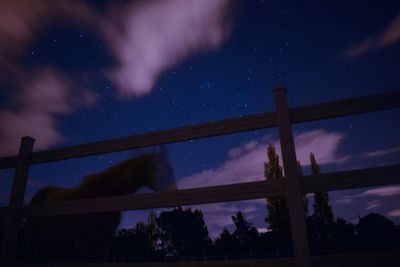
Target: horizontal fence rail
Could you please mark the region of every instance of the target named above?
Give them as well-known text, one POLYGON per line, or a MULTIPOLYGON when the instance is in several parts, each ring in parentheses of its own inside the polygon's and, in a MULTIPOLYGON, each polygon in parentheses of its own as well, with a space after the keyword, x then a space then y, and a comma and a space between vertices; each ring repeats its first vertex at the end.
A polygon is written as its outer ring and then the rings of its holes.
MULTIPOLYGON (((264 267, 268 266, 281 267, 293 267, 295 264, 293 258, 289 257, 279 257, 275 258, 255 259, 229 260, 218 261, 214 260, 201 261, 179 262, 142 262, 122 263, 118 262, 112 263, 80 263, 79 267, 250 267, 264 267)), ((328 266, 353 267, 355 266, 370 267, 382 266, 387 267, 398 267, 398 260, 400 251, 396 250, 391 251, 367 252, 347 253, 330 255, 316 256, 311 257, 311 262, 313 267, 324 267, 328 266)), ((21 263, 16 265, 16 267, 35 267, 39 266, 46 267, 70 267, 72 263, 53 263, 37 265, 38 264, 31 264, 21 263)))
MULTIPOLYGON (((32 153, 30 164, 36 164, 81 157, 89 156, 97 154, 115 152, 125 150, 177 142, 234 133, 273 127, 277 126, 275 111, 245 116, 240 118, 230 119, 170 129, 130 136, 55 149, 32 153)), ((323 103, 292 108, 289 109, 290 119, 292 123, 298 123, 333 118, 343 116, 390 109, 400 107, 400 91, 394 91, 375 95, 366 96, 343 100, 332 101, 323 103)), ((17 160, 17 156, 0 158, 0 169, 10 168, 15 167, 17 160)))
MULTIPOLYGON (((33 216, 104 212, 115 211, 134 210, 192 205, 244 200, 263 198, 273 196, 284 195, 285 191, 285 184, 281 181, 259 181, 253 182, 197 188, 168 192, 151 193, 94 199, 77 200, 65 202, 59 202, 43 204, 32 204, 24 206, 23 211, 23 215, 28 217, 33 216)), ((349 189, 361 187, 386 185, 400 183, 400 164, 395 165, 370 168, 305 176, 301 178, 301 188, 303 193, 308 193, 320 191, 329 191, 349 189)), ((0 209, 0 217, 5 216, 7 207, 0 209)))

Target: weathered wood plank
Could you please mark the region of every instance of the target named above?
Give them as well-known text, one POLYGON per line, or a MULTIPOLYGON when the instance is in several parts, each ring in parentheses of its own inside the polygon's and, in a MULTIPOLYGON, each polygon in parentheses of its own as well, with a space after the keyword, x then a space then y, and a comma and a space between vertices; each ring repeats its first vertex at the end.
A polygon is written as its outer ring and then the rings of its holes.
POLYGON ((23 137, 21 140, 17 165, 13 180, 13 183, 9 200, 9 203, 5 219, 5 223, 3 231, 3 237, 1 241, 1 253, 0 260, 4 267, 12 266, 15 261, 15 256, 17 244, 18 232, 18 225, 20 225, 21 218, 21 210, 23 206, 25 192, 28 174, 29 172, 29 158, 33 149, 34 139, 30 137, 23 137))
POLYGON ((287 96, 287 89, 283 87, 274 90, 274 95, 278 128, 279 132, 279 138, 286 183, 286 189, 285 193, 288 205, 289 218, 294 255, 294 259, 296 263, 296 267, 310 267, 310 254, 306 223, 306 216, 304 210, 304 206, 302 198, 299 173, 293 134, 289 111, 287 96))
MULTIPOLYGON (((180 262, 156 262, 142 263, 138 262, 126 263, 82 263, 78 265, 81 267, 190 267, 272 267, 294 267, 294 262, 292 257, 282 257, 280 258, 250 259, 240 260, 214 261, 202 261, 180 262)), ((397 267, 400 260, 400 251, 396 250, 390 251, 381 251, 367 252, 347 253, 330 255, 314 256, 311 257, 311 267, 352 267, 356 266, 371 267, 385 266, 386 267, 397 267)), ((16 267, 65 267, 74 266, 74 264, 68 263, 29 264, 19 263, 16 267)))
POLYGON ((380 94, 365 96, 348 99, 332 101, 300 107, 289 108, 290 118, 292 123, 299 123, 334 118, 342 116, 346 116, 392 109, 400 107, 400 91, 389 92, 380 94))
MULTIPOLYGON (((147 209, 165 207, 171 207, 243 200, 264 198, 268 196, 284 195, 284 182, 259 181, 254 182, 198 188, 180 190, 171 192, 150 193, 138 195, 132 195, 94 199, 78 200, 65 202, 29 205, 24 206, 23 212, 24 216, 43 215, 53 215, 83 213, 147 209)), ((330 191, 348 189, 359 187, 376 186, 400 183, 400 164, 388 166, 378 167, 347 171, 322 174, 317 176, 305 176, 301 178, 301 186, 303 194, 318 191, 330 191)), ((0 210, 0 216, 5 213, 6 207, 0 210)))
MULTIPOLYGON (((177 142, 188 140, 215 136, 240 132, 267 128, 276 126, 275 112, 267 112, 242 117, 188 126, 148 133, 95 142, 32 153, 31 164, 35 164, 80 157, 83 157, 97 154, 114 152, 124 150, 177 142)), ((386 93, 343 100, 333 101, 318 104, 292 108, 289 109, 290 119, 292 123, 297 123, 331 118, 400 107, 400 91, 396 91, 386 93)), ((0 169, 10 168, 15 167, 17 156, 0 158, 0 169)))

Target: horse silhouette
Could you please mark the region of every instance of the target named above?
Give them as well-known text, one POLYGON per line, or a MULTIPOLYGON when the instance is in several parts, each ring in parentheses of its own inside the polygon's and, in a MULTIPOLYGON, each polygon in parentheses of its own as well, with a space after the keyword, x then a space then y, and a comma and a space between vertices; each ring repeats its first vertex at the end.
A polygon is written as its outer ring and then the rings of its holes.
MULTIPOLYGON (((40 262, 64 260, 85 261, 99 261, 106 260, 113 236, 121 220, 121 212, 109 212, 55 216, 39 216, 27 218, 27 253, 34 262, 40 262)), ((103 171, 85 176, 80 184, 72 188, 48 186, 41 189, 32 197, 30 203, 46 203, 72 200, 85 199, 124 195, 134 193, 145 186, 154 191, 175 190, 176 185, 173 172, 165 153, 148 153, 121 162, 103 171)))

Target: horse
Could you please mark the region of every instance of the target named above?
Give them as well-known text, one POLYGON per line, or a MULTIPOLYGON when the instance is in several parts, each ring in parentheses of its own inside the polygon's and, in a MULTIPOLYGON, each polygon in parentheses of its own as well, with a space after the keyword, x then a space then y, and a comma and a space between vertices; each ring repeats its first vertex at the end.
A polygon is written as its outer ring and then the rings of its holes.
MULTIPOLYGON (((62 260, 66 261, 71 260, 80 262, 87 261, 106 261, 113 236, 121 220, 121 211, 110 212, 53 216, 43 216, 29 217, 26 222, 28 250, 29 258, 35 262, 57 261, 62 260)), ((173 172, 165 153, 152 152, 129 159, 114 165, 101 172, 90 174, 84 177, 79 185, 69 188, 50 186, 45 187, 36 192, 31 199, 30 204, 57 202, 72 200, 119 196, 134 193, 146 186, 151 190, 156 192, 177 189, 173 172)))

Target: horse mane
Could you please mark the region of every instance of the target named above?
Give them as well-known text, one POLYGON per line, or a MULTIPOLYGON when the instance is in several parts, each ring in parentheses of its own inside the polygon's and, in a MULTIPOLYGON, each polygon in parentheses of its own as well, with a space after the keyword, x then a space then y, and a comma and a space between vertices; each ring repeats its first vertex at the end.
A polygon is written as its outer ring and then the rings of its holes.
POLYGON ((148 161, 156 156, 156 153, 148 153, 136 157, 124 160, 118 163, 113 165, 102 171, 85 175, 82 179, 80 184, 77 186, 80 186, 84 184, 90 184, 94 182, 96 180, 107 178, 111 176, 114 176, 119 175, 125 171, 127 171, 126 170, 128 166, 132 168, 141 164, 148 161))

